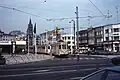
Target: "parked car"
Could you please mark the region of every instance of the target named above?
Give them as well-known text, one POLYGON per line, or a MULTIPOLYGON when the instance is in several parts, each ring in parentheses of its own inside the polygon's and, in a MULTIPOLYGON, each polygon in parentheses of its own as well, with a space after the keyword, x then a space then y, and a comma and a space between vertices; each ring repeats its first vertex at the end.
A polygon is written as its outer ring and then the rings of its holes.
POLYGON ((4 65, 6 63, 6 59, 0 54, 0 65, 4 65))
POLYGON ((79 79, 82 80, 120 80, 120 66, 114 66, 116 67, 111 67, 104 69, 94 72, 93 73, 88 75, 83 78, 79 79))
POLYGON ((112 55, 114 53, 109 51, 103 50, 94 50, 90 52, 90 54, 97 55, 112 55))
POLYGON ((111 62, 115 65, 119 65, 120 63, 120 57, 115 57, 111 59, 111 62))

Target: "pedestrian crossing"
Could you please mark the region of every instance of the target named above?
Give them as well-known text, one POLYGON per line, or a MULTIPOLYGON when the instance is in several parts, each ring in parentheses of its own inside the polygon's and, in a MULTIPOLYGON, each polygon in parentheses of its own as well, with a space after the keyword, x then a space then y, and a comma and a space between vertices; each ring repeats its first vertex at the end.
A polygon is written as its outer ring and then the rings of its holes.
MULTIPOLYGON (((99 58, 89 57, 91 58, 87 57, 85 57, 81 58, 80 56, 79 60, 97 60, 106 59, 108 58, 99 58)), ((73 58, 55 58, 55 60, 77 60, 77 58, 75 57, 73 58)))

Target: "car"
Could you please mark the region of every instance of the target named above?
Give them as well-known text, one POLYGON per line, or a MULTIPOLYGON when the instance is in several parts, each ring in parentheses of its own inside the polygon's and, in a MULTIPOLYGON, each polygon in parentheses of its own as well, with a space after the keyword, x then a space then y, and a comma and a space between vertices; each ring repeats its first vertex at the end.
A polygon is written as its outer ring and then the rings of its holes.
POLYGON ((113 53, 109 51, 101 50, 94 50, 90 52, 90 54, 97 55, 112 55, 113 53))
POLYGON ((120 63, 120 57, 115 57, 111 59, 111 62, 115 65, 119 65, 120 63))
POLYGON ((0 56, 0 65, 2 65, 6 64, 6 60, 1 54, 0 56))
POLYGON ((81 80, 120 80, 120 66, 113 66, 115 67, 110 67, 103 69, 100 70, 92 73, 80 79, 81 80))

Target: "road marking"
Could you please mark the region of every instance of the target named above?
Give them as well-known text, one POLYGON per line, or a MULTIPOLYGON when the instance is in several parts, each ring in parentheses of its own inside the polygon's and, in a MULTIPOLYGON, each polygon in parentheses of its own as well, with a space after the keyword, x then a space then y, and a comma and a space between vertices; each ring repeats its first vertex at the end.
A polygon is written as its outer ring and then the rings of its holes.
MULTIPOLYGON (((49 70, 38 70, 38 73, 33 73, 21 74, 9 75, 1 75, 0 78, 5 77, 15 77, 26 76, 30 75, 28 76, 32 75, 30 76, 34 75, 47 74, 53 74, 64 73, 73 72, 80 71, 84 71, 95 70, 97 68, 87 68, 89 69, 85 69, 75 70, 67 70, 61 71, 57 71, 45 72, 47 71, 51 71, 49 70), (40 72, 39 73, 39 71, 40 71, 40 72)), ((34 72, 35 72, 35 71, 34 70, 34 72)))
POLYGON ((72 58, 68 58, 68 60, 72 60, 72 58))
POLYGON ((32 71, 35 72, 46 72, 51 70, 35 70, 37 71, 32 71))
POLYGON ((81 60, 84 58, 79 58, 81 60))
POLYGON ((74 78, 70 78, 70 80, 74 80, 84 78, 82 77, 72 77, 74 78))
MULTIPOLYGON (((104 70, 104 68, 101 68, 100 70, 96 71, 84 77, 73 77, 73 78, 70 78, 70 80, 83 79, 83 78, 93 75, 101 71, 103 71, 104 70)), ((90 69, 86 69, 86 70, 90 70, 90 69)), ((92 68, 91 68, 92 69, 92 68)))
POLYGON ((84 59, 89 60, 91 58, 86 58, 84 59))
POLYGON ((63 73, 74 72, 78 70, 66 70, 64 71, 56 71, 50 72, 38 73, 34 73, 22 74, 9 75, 4 75, 0 76, 1 78, 4 77, 15 77, 26 76, 30 75, 28 76, 32 75, 30 76, 34 75, 47 74, 59 73, 63 73))
POLYGON ((96 58, 91 58, 89 59, 94 60, 96 58))
POLYGON ((16 69, 10 69, 0 70, 1 71, 15 71, 24 70, 28 70, 41 69, 46 69, 50 68, 48 69, 55 68, 53 69, 57 68, 61 68, 74 67, 78 66, 81 67, 87 66, 91 66, 102 65, 100 66, 104 65, 102 66, 108 65, 112 65, 110 64, 90 64, 82 65, 78 64, 80 65, 73 65, 75 64, 68 66, 62 66, 50 67, 37 68, 28 68, 16 69))
POLYGON ((82 69, 79 71, 84 71, 95 70, 97 68, 90 68, 86 69, 82 69))
POLYGON ((100 59, 104 59, 102 58, 97 58, 100 59))

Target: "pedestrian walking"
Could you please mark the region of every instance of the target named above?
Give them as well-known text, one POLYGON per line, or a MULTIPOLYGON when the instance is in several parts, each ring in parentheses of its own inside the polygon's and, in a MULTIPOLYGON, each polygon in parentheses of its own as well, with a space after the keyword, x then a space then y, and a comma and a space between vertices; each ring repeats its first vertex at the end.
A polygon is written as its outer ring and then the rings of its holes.
POLYGON ((79 61, 79 54, 77 54, 77 61, 79 61))

